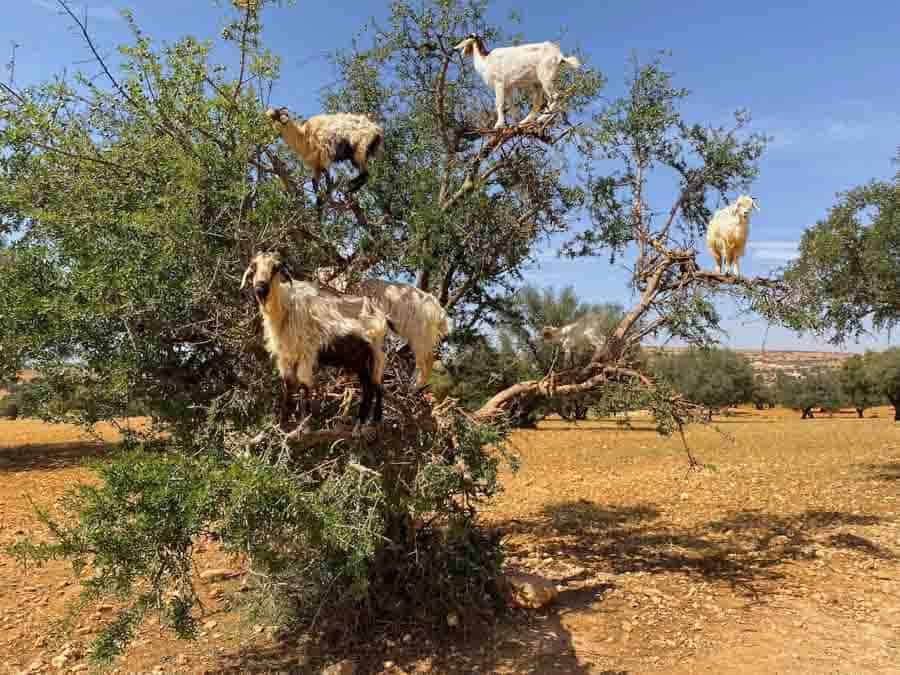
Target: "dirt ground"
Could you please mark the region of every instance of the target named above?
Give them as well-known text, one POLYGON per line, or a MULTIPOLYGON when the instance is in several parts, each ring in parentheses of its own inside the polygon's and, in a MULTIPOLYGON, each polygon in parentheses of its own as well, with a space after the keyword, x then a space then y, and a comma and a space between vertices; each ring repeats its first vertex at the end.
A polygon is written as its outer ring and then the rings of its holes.
MULTIPOLYGON (((201 637, 193 643, 179 642, 151 622, 114 669, 120 672, 205 672, 263 670, 314 672, 346 656, 354 660, 358 673, 900 673, 900 430, 885 407, 858 421, 850 414, 804 422, 788 411, 744 411, 716 420, 715 428, 692 429, 687 439, 707 469, 690 473, 679 440, 658 437, 645 421, 628 431, 611 419, 577 424, 553 420, 513 436, 524 463, 517 474, 505 474, 506 491, 483 516, 506 534, 509 570, 533 572, 553 581, 561 592, 556 602, 542 612, 513 612, 490 628, 463 622, 444 636, 424 635, 413 626, 392 628, 383 638, 329 656, 243 619, 234 608, 241 598, 241 578, 200 584, 206 612, 201 637)), ((78 655, 113 609, 108 604, 90 609, 66 634, 53 624, 79 592, 64 562, 25 569, 0 552, 0 672, 81 670, 87 666, 78 655), (63 670, 50 665, 66 643, 73 643, 63 670)), ((74 429, 0 420, 0 548, 35 530, 32 503, 51 506, 68 486, 92 478, 82 460, 103 457, 103 445, 81 438, 74 429)), ((235 567, 212 548, 200 548, 199 570, 235 567)))

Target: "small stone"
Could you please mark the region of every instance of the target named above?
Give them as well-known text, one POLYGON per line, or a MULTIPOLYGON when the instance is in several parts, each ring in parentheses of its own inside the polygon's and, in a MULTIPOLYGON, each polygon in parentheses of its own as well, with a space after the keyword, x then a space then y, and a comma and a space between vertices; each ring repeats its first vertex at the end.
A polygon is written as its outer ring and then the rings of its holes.
POLYGON ((253 632, 258 635, 264 632, 265 628, 264 626, 260 625, 255 625, 253 628, 253 632))
POLYGON ((688 500, 690 497, 689 493, 685 493, 687 492, 680 494, 680 499, 684 501, 684 500, 688 500))
POLYGON ((774 537, 769 541, 769 547, 774 548, 783 548, 788 545, 790 541, 788 537, 783 535, 778 536, 774 537))
POLYGON ((346 659, 325 668, 321 671, 321 675, 354 675, 356 671, 356 666, 354 662, 348 659, 346 659))
POLYGON ((68 654, 63 653, 51 659, 51 666, 58 670, 65 668, 69 658, 68 654))
POLYGON ((408 633, 403 636, 402 641, 405 644, 409 644, 412 640, 412 635, 408 633))
POLYGON ((459 625, 459 618, 457 612, 449 612, 446 617, 446 621, 449 627, 454 628, 459 625))
POLYGON ((539 576, 530 574, 509 574, 504 577, 502 584, 506 587, 511 603, 520 607, 531 609, 541 609, 556 599, 559 593, 554 584, 539 576))
POLYGON ((388 670, 393 668, 395 664, 394 661, 388 660, 383 663, 383 668, 388 670))
POLYGON ((622 628, 626 633, 630 633, 633 629, 633 628, 632 624, 626 621, 622 623, 622 628))

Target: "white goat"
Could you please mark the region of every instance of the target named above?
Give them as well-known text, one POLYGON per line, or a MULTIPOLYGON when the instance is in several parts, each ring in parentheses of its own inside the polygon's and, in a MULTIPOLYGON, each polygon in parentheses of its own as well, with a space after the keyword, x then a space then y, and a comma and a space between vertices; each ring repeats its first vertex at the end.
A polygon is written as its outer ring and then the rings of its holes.
POLYGON ((352 192, 358 190, 368 179, 368 160, 374 156, 384 141, 384 130, 364 115, 344 113, 316 115, 302 123, 291 119, 286 108, 270 109, 265 113, 283 139, 297 154, 312 173, 313 185, 317 193, 321 177, 333 163, 349 160, 359 172, 347 188, 352 192))
POLYGON ((411 285, 397 282, 391 282, 370 278, 362 281, 355 292, 375 301, 385 313, 391 317, 392 325, 391 330, 406 340, 414 354, 417 372, 415 387, 424 387, 431 374, 435 359, 435 348, 442 338, 449 334, 451 328, 447 313, 434 296, 411 285))
POLYGON ((576 56, 564 57, 558 44, 547 42, 522 45, 514 47, 498 48, 489 52, 478 35, 472 34, 454 47, 466 56, 472 55, 475 68, 487 85, 494 90, 497 115, 496 129, 505 126, 504 109, 506 99, 514 89, 530 90, 532 98, 532 109, 520 124, 527 124, 536 118, 546 99, 549 100, 549 110, 554 110, 558 100, 556 80, 560 65, 565 63, 574 68, 580 67, 581 63, 576 56))
POLYGON ((746 243, 748 238, 750 215, 754 208, 760 210, 755 198, 745 195, 737 197, 734 203, 717 211, 708 225, 706 239, 708 249, 716 261, 716 274, 727 273, 731 267, 735 276, 740 276, 739 258, 744 255, 746 243))
POLYGON ((241 290, 251 281, 262 316, 266 347, 275 359, 283 386, 280 414, 280 427, 287 432, 294 411, 303 422, 308 418, 316 368, 321 365, 346 368, 358 374, 362 390, 362 400, 359 408, 357 428, 368 420, 370 411, 375 424, 382 419, 382 380, 385 366, 384 341, 391 320, 368 298, 322 294, 314 284, 296 282, 277 255, 258 253, 251 261, 242 279, 241 290))
POLYGON ((592 312, 584 315, 574 322, 561 327, 545 326, 542 330, 542 337, 546 342, 559 345, 567 368, 574 366, 573 360, 576 353, 588 349, 595 351, 604 345, 608 337, 608 317, 598 313, 592 312))

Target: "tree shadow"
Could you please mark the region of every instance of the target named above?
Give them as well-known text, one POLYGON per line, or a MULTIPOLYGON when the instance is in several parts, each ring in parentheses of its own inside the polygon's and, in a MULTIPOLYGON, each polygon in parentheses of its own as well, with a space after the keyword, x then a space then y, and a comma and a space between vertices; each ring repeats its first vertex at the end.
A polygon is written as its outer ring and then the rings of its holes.
MULTIPOLYGON (((728 583, 752 603, 760 602, 770 588, 764 582, 782 579, 781 567, 788 562, 802 563, 819 557, 823 548, 840 549, 879 559, 896 559, 896 554, 858 535, 836 530, 850 526, 870 526, 883 521, 876 516, 811 510, 790 514, 775 514, 751 510, 737 511, 692 527, 664 521, 660 509, 651 504, 600 505, 586 500, 564 500, 550 505, 530 518, 508 520, 497 525, 507 535, 508 569, 527 570, 536 544, 551 566, 541 566, 540 574, 562 589, 556 601, 542 611, 512 611, 498 618, 462 618, 459 629, 427 629, 421 625, 389 626, 375 639, 336 646, 310 640, 263 647, 247 647, 223 657, 217 669, 227 672, 270 670, 317 673, 330 664, 349 658, 359 673, 434 672, 456 674, 479 672, 554 673, 581 675, 598 672, 599 667, 623 667, 609 659, 622 659, 576 642, 567 624, 568 615, 598 612, 597 607, 616 586, 616 575, 639 572, 654 575, 671 575, 728 583), (393 661, 395 668, 385 668, 385 661, 393 661)), ((602 671, 621 674, 627 669, 602 671)))
MULTIPOLYGON (((328 666, 347 659, 353 662, 356 674, 429 672, 453 675, 466 675, 472 673, 513 672, 528 675, 555 673, 563 675, 581 675, 596 674, 595 657, 577 653, 572 634, 561 621, 567 612, 587 610, 611 585, 602 585, 595 588, 582 588, 561 592, 553 607, 542 614, 514 611, 494 621, 475 621, 469 626, 464 618, 461 627, 452 631, 431 629, 420 626, 391 626, 369 640, 338 645, 328 644, 315 638, 298 640, 290 638, 276 645, 243 647, 234 653, 223 655, 215 668, 217 672, 235 673, 269 671, 308 673, 320 673, 328 666)), ((609 675, 626 675, 627 670, 608 670, 609 675)))
POLYGON ((90 460, 109 457, 112 452, 110 444, 100 441, 89 441, 85 440, 62 443, 32 444, 27 444, 10 448, 0 448, 0 472, 19 472, 37 470, 54 470, 67 468, 84 464, 90 460))
POLYGON ((882 522, 880 517, 839 512, 811 511, 782 515, 749 510, 730 513, 727 517, 688 527, 661 521, 658 509, 646 504, 601 507, 585 500, 565 501, 549 505, 530 521, 516 520, 499 525, 507 533, 527 534, 538 539, 544 551, 553 551, 555 558, 580 568, 616 574, 644 573, 658 575, 675 574, 696 577, 709 581, 724 581, 743 593, 756 597, 763 593, 758 582, 778 580, 783 577, 780 567, 787 562, 818 558, 820 547, 847 549, 851 546, 859 553, 881 558, 894 554, 874 544, 862 545, 860 536, 839 534, 829 538, 829 530, 852 525, 867 526, 882 522))

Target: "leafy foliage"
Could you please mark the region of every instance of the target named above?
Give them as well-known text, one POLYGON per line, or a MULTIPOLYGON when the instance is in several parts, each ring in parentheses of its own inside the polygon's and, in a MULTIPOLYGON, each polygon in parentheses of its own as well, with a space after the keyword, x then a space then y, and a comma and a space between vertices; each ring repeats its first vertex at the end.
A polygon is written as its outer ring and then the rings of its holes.
POLYGON ((654 359, 654 367, 659 376, 671 383, 673 387, 690 400, 701 404, 711 411, 744 403, 752 400, 755 384, 752 366, 746 358, 732 351, 723 349, 691 349, 682 352, 659 356, 654 359))
POLYGON ((900 421, 900 348, 893 348, 871 357, 871 364, 870 376, 877 382, 883 395, 895 407, 895 421, 900 421))
POLYGON ((814 419, 813 409, 817 407, 826 410, 833 411, 839 409, 843 405, 845 398, 841 388, 839 373, 835 369, 822 368, 806 371, 795 377, 779 373, 776 380, 776 387, 780 404, 786 407, 801 411, 803 419, 814 419))
POLYGON ((841 195, 840 201, 830 210, 827 218, 805 232, 800 244, 800 256, 786 268, 785 279, 796 291, 797 296, 789 311, 795 315, 794 325, 801 328, 810 328, 827 335, 836 343, 865 332, 869 320, 874 329, 879 330, 895 326, 900 320, 900 171, 892 181, 872 182, 841 195))
POLYGON ((876 363, 878 359, 878 354, 870 352, 864 356, 854 356, 843 363, 840 375, 840 384, 847 403, 855 408, 861 419, 866 409, 879 405, 885 400, 885 396, 880 385, 876 363))

